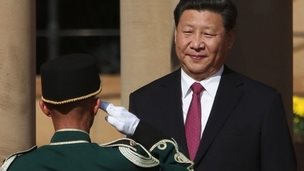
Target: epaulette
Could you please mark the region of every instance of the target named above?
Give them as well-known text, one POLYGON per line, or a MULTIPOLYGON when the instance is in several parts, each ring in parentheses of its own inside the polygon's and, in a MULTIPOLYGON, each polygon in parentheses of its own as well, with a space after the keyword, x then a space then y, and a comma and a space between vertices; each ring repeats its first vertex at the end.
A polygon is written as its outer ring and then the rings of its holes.
POLYGON ((184 154, 179 151, 179 148, 177 143, 173 138, 172 140, 168 139, 164 139, 159 141, 151 147, 149 151, 153 154, 156 151, 173 151, 172 155, 172 159, 169 160, 173 160, 178 163, 182 164, 186 164, 187 166, 187 170, 189 171, 193 171, 194 162, 186 157, 184 154))
POLYGON ((12 154, 4 160, 2 166, 0 167, 0 171, 6 171, 12 163, 17 157, 30 152, 38 148, 36 147, 38 146, 34 146, 26 150, 17 152, 12 154))
POLYGON ((140 144, 131 139, 127 138, 122 138, 105 144, 101 144, 100 146, 105 147, 118 147, 119 150, 123 156, 136 165, 140 167, 148 168, 157 166, 158 164, 159 166, 159 160, 152 156, 151 153, 140 144))

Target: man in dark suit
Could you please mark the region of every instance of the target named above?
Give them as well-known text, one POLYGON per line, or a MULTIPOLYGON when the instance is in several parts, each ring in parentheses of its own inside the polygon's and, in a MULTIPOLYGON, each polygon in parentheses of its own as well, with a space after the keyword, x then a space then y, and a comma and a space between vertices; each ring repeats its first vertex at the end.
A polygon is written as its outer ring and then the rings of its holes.
POLYGON ((156 128, 167 136, 174 138, 180 146, 183 152, 193 159, 195 164, 194 169, 200 171, 296 171, 296 163, 292 143, 280 95, 276 90, 235 72, 223 64, 227 55, 234 42, 234 31, 237 15, 237 10, 234 4, 229 0, 181 0, 176 7, 174 13, 176 29, 175 34, 176 53, 180 62, 181 68, 161 78, 154 81, 130 94, 129 110, 141 120, 139 125, 132 137, 142 143, 149 142, 149 136, 145 136, 146 129, 140 129, 144 124, 156 128), (203 90, 199 94, 198 106, 200 111, 198 116, 190 122, 190 109, 192 105, 192 92, 191 88, 193 83, 199 83, 203 90), (190 134, 199 130, 199 140, 193 154, 192 143, 196 138, 190 134), (194 121, 198 121, 198 125, 191 128, 187 126, 195 125, 194 121))

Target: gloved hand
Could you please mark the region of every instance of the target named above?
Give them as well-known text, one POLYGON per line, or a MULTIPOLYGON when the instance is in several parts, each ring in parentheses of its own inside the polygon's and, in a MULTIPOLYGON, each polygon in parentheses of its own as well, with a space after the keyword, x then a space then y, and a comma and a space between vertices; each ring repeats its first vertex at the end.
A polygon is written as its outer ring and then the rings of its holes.
POLYGON ((106 117, 106 121, 116 128, 118 131, 126 135, 133 135, 138 125, 140 120, 133 114, 131 113, 123 107, 121 106, 115 106, 111 103, 110 103, 102 101, 101 100, 100 107, 98 107, 108 113, 108 116, 106 117))

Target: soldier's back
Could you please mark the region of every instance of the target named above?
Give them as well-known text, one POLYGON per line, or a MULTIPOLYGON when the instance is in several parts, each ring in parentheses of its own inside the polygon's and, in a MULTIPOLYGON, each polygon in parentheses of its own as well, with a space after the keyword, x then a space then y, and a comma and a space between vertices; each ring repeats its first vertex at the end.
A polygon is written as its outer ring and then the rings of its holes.
POLYGON ((50 144, 42 146, 38 148, 32 148, 28 150, 14 154, 7 158, 1 168, 1 171, 25 171, 33 170, 46 171, 81 171, 85 170, 96 171, 122 171, 120 170, 129 171, 127 170, 138 171, 143 170, 142 167, 149 168, 155 167, 159 164, 158 160, 150 156, 150 153, 144 150, 141 146, 130 139, 121 139, 105 144, 100 145, 95 143, 91 143, 89 135, 83 132, 77 131, 62 131, 54 133, 50 144))
POLYGON ((186 158, 183 154, 179 152, 176 142, 169 140, 162 140, 155 144, 148 150, 138 143, 133 140, 126 138, 119 139, 106 144, 101 144, 91 143, 90 138, 88 134, 80 131, 61 131, 55 133, 50 144, 18 153, 16 153, 7 158, 3 165, 1 166, 0 171, 49 171, 82 171, 86 170, 93 171, 150 171, 158 171, 160 168, 165 171, 189 171, 193 169, 193 162, 186 158))
POLYGON ((46 145, 39 148, 30 152, 28 152, 19 157, 14 160, 12 165, 7 169, 10 171, 33 170, 46 171, 81 171, 85 170, 96 171, 117 171, 126 170, 124 171, 132 170, 136 171, 141 169, 132 163, 126 158, 121 154, 117 147, 102 147, 97 144, 93 143, 78 143, 80 144, 58 145, 54 146, 50 145, 46 145))

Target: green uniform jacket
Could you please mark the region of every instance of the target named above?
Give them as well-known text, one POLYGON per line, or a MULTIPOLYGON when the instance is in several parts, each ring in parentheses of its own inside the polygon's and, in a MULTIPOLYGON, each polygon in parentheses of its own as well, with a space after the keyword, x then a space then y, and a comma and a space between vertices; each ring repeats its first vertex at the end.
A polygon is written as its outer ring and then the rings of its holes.
POLYGON ((6 159, 0 170, 1 171, 53 171, 132 171, 153 170, 174 171, 183 171, 192 170, 193 163, 178 151, 178 145, 172 140, 162 140, 155 144, 148 150, 141 145, 130 139, 125 138, 106 144, 99 145, 95 143, 91 143, 90 138, 88 134, 79 130, 61 130, 56 132, 53 136, 50 144, 42 146, 39 148, 33 148, 27 151, 14 154, 6 159))

